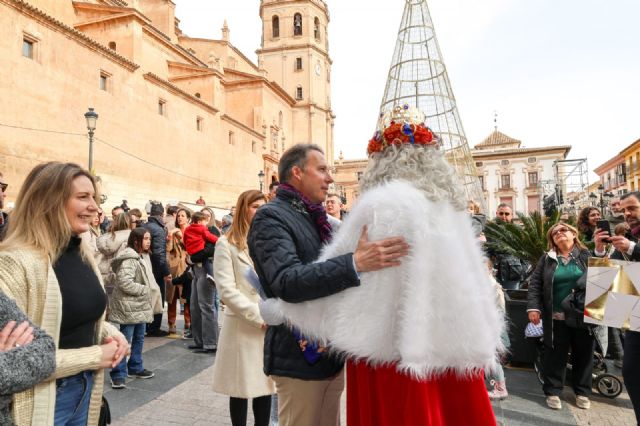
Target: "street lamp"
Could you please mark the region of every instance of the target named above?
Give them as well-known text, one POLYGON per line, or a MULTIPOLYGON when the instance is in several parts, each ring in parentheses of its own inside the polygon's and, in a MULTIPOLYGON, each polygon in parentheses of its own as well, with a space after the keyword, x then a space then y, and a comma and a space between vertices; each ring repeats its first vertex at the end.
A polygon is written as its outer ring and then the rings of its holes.
POLYGON ((604 216, 605 211, 605 207, 607 207, 610 200, 610 199, 614 197, 612 193, 604 191, 604 187, 602 184, 597 187, 599 194, 599 206, 602 213, 604 216))
POLYGON ((591 192, 589 196, 590 201, 592 206, 594 206, 596 205, 597 195, 592 192, 591 192))
POLYGON ((93 110, 95 109, 90 107, 88 111, 84 115, 86 120, 89 138, 89 157, 88 168, 91 173, 93 166, 93 138, 94 132, 96 128, 96 123, 98 118, 98 114, 93 110))
POLYGON ((258 175, 260 187, 260 192, 264 191, 263 190, 263 187, 265 174, 261 169, 258 175))

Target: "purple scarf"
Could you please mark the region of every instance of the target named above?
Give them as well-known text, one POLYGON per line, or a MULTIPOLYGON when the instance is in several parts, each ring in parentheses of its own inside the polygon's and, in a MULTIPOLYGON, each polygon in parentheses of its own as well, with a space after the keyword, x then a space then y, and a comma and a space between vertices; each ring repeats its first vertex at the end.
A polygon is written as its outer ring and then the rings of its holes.
POLYGON ((285 183, 281 183, 278 187, 277 191, 283 191, 291 196, 292 200, 290 201, 295 210, 299 210, 301 207, 311 217, 320 236, 322 243, 326 243, 330 242, 331 238, 332 229, 331 225, 328 221, 325 209, 322 203, 312 203, 308 198, 295 188, 289 184, 285 183), (298 202, 299 200, 303 204, 300 206, 298 202))

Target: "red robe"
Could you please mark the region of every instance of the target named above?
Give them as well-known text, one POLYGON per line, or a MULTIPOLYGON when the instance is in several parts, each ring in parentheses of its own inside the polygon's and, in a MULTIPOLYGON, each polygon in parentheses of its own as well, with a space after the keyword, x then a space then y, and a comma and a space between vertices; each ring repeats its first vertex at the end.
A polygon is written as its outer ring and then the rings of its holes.
POLYGON ((495 416, 492 409, 481 373, 472 378, 464 379, 457 378, 453 372, 427 381, 419 381, 397 371, 395 365, 371 367, 365 361, 355 362, 348 361, 347 366, 347 426, 427 426, 483 426, 496 424, 495 416))

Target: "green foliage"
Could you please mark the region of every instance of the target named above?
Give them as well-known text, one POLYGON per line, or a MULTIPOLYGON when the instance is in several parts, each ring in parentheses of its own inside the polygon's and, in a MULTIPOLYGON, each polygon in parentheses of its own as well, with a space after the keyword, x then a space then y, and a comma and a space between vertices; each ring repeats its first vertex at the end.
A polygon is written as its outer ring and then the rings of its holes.
POLYGON ((559 213, 555 212, 552 216, 544 216, 537 212, 533 212, 528 216, 521 213, 516 213, 521 224, 496 221, 487 223, 484 232, 487 239, 487 246, 491 252, 498 252, 511 254, 523 260, 528 261, 531 265, 535 265, 543 254, 547 251, 547 232, 559 219, 559 213))

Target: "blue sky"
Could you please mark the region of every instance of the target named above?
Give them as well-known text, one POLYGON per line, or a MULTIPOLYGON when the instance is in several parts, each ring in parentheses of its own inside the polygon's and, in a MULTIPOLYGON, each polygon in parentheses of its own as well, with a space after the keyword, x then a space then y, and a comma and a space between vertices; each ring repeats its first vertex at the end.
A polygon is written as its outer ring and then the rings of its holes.
MULTIPOLYGON (((569 158, 588 158, 590 170, 607 160, 640 137, 640 12, 640 0, 432 0, 428 3, 467 137, 471 146, 480 142, 493 130, 494 111, 498 112, 498 130, 522 141, 524 146, 573 145, 569 158)), ((337 116, 335 129, 336 153, 343 150, 345 158, 364 158, 367 140, 373 132, 399 25, 405 2, 401 0, 327 0, 332 20, 329 25, 330 54, 334 62, 332 76, 334 112, 337 116)), ((261 31, 258 0, 213 1, 209 0, 175 0, 182 31, 194 37, 219 38, 223 20, 228 19, 232 43, 253 59, 260 43, 261 31)))

